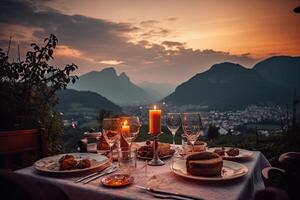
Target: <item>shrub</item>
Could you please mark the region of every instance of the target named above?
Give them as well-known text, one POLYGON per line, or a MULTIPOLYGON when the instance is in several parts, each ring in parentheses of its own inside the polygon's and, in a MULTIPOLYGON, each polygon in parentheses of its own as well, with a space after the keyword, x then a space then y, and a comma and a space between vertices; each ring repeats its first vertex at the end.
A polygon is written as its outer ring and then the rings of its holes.
MULTIPOLYGON (((27 129, 45 127, 47 131, 48 144, 50 144, 50 148, 54 148, 53 142, 57 140, 52 134, 63 134, 63 128, 60 124, 62 120, 54 108, 58 102, 56 94, 57 90, 66 89, 67 84, 71 82, 74 83, 78 77, 70 74, 78 68, 74 63, 67 65, 61 69, 48 63, 53 57, 53 53, 59 40, 52 34, 44 40, 44 46, 41 47, 34 43, 31 44, 32 50, 28 51, 26 54, 25 60, 11 61, 8 55, 4 53, 0 48, 0 111, 1 121, 0 130, 8 130, 27 129)), ((53 149, 50 149, 50 152, 57 152, 53 149)))

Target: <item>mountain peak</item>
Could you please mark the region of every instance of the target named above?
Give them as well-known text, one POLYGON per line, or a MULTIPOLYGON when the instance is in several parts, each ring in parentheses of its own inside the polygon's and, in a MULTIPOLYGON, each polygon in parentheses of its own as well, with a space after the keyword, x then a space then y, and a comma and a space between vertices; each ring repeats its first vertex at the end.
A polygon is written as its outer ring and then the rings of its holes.
POLYGON ((129 77, 127 76, 125 72, 122 72, 119 76, 120 79, 123 80, 130 81, 129 77))
POLYGON ((114 76, 117 76, 116 70, 112 67, 108 67, 110 68, 104 68, 104 69, 99 72, 106 75, 114 76))
POLYGON ((245 69, 244 67, 238 64, 233 63, 229 62, 225 62, 223 63, 215 64, 209 69, 214 71, 217 70, 227 71, 230 70, 238 70, 245 69))

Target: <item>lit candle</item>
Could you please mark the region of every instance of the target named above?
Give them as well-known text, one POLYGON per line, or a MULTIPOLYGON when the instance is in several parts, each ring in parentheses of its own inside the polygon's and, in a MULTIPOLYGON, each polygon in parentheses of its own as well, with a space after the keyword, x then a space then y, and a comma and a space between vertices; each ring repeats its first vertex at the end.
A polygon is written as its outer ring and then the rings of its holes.
POLYGON ((153 110, 149 110, 149 130, 150 134, 160 134, 161 132, 161 110, 157 110, 155 105, 153 110))
POLYGON ((130 131, 130 127, 127 120, 125 120, 122 124, 121 130, 120 145, 122 147, 128 147, 128 144, 124 138, 123 134, 124 135, 129 135, 130 131))
POLYGON ((126 120, 123 122, 122 129, 121 127, 122 134, 128 134, 130 131, 130 126, 129 126, 127 121, 126 120))

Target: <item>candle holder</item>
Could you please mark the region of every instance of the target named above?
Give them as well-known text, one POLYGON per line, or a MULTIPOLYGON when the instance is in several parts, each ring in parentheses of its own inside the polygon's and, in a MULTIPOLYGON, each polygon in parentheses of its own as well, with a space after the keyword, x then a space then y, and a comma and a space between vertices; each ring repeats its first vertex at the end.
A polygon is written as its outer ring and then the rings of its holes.
POLYGON ((160 134, 153 134, 153 159, 147 163, 149 164, 147 165, 154 166, 161 166, 165 164, 159 157, 159 153, 158 140, 158 135, 160 134))

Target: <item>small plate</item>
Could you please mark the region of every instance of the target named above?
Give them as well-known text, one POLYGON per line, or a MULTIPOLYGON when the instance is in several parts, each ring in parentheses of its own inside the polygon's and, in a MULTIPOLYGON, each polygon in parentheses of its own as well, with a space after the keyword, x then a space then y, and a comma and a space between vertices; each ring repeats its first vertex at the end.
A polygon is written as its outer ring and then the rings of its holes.
POLYGON ((112 174, 114 175, 107 176, 103 178, 102 179, 101 181, 104 186, 111 187, 122 187, 127 186, 133 183, 134 182, 134 178, 128 174, 112 174))
MULTIPOLYGON (((224 156, 220 156, 224 159, 232 160, 245 159, 251 159, 254 153, 255 152, 247 150, 243 149, 239 149, 238 147, 239 151, 239 155, 235 156, 229 156, 226 152, 227 151, 231 148, 233 147, 224 147, 225 148, 225 154, 224 156)), ((208 149, 206 150, 213 153, 215 149, 220 149, 223 147, 213 147, 208 149)))
POLYGON ((174 173, 178 175, 186 178, 198 180, 213 181, 222 181, 226 180, 235 179, 244 176, 248 173, 248 169, 245 165, 235 162, 224 160, 223 161, 223 168, 221 174, 222 175, 209 177, 199 176, 195 176, 188 173, 186 167, 186 160, 177 160, 171 165, 171 169, 174 173))
POLYGON ((91 166, 88 168, 81 169, 63 170, 59 170, 59 159, 66 154, 61 154, 53 156, 43 158, 39 160, 34 163, 34 168, 39 171, 42 172, 48 173, 65 174, 75 173, 91 171, 98 169, 105 168, 109 162, 109 159, 105 156, 99 154, 87 153, 68 153, 68 155, 71 155, 75 157, 75 160, 87 159, 91 161, 91 166))

